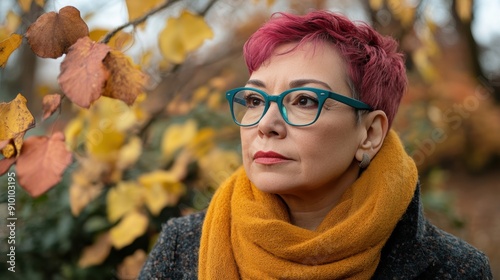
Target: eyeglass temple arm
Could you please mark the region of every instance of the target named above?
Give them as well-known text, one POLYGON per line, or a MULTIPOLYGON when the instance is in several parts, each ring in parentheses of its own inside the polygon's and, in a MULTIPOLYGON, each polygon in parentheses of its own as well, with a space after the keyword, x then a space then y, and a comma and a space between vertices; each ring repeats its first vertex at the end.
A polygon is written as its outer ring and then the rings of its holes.
POLYGON ((351 98, 338 94, 331 92, 330 91, 328 97, 348 105, 354 108, 362 110, 368 110, 372 111, 374 109, 367 105, 367 104, 355 99, 351 98))

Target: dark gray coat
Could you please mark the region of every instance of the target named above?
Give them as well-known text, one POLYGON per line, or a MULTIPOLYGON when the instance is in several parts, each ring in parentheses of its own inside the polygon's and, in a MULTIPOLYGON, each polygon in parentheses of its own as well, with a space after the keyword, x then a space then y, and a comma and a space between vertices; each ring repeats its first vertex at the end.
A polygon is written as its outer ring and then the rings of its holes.
MULTIPOLYGON (((424 217, 420 197, 419 187, 417 187, 414 198, 383 249, 378 267, 372 279, 492 279, 488 260, 485 255, 467 243, 439 229, 433 225, 424 217)), ((171 219, 164 225, 159 238, 141 272, 139 279, 197 279, 198 252, 199 250, 201 233, 205 212, 200 212, 186 217, 171 219)))

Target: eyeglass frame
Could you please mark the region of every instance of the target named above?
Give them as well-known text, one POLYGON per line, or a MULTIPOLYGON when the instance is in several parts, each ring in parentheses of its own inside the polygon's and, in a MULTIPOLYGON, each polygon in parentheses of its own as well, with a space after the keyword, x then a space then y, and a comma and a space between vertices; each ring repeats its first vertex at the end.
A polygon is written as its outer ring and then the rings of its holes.
MULTIPOLYGON (((271 102, 275 102, 278 106, 280 114, 287 124, 298 127, 312 125, 317 121, 324 105, 326 99, 330 98, 358 110, 362 110, 373 111, 374 109, 366 103, 328 90, 310 87, 301 87, 289 89, 277 95, 271 95, 262 90, 250 87, 239 87, 226 91, 226 98, 229 104, 233 120, 238 126, 245 127, 257 125, 267 112, 270 106, 271 102), (283 111, 283 100, 285 96, 291 92, 292 92, 301 90, 305 90, 313 92, 317 95, 318 101, 318 110, 315 119, 309 123, 305 124, 296 124, 290 123, 283 111), (254 91, 260 94, 264 97, 265 105, 263 112, 259 119, 253 123, 244 125, 238 122, 234 114, 233 105, 234 98, 237 93, 244 90, 249 90, 254 91)), ((237 103, 241 103, 236 101, 237 103)))

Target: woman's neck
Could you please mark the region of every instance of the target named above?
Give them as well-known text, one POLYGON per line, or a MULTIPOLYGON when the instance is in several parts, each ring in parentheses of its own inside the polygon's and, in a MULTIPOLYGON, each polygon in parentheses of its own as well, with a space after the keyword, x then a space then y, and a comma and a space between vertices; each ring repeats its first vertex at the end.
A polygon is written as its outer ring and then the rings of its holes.
POLYGON ((359 168, 353 168, 346 171, 340 179, 330 185, 320 188, 299 193, 283 194, 279 195, 287 206, 288 208, 291 223, 299 227, 313 231, 319 226, 326 216, 340 201, 344 193, 354 182, 357 178, 359 173, 359 168))

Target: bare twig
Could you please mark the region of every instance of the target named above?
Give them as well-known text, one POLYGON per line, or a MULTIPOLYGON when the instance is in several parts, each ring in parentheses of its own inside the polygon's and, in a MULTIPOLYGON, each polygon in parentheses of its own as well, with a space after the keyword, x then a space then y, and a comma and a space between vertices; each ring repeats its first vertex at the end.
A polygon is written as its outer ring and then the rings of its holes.
POLYGON ((106 35, 101 41, 102 43, 107 44, 111 39, 114 36, 120 31, 125 28, 129 26, 136 26, 144 22, 152 15, 164 9, 181 0, 166 0, 165 3, 153 9, 146 14, 141 17, 134 20, 126 23, 121 26, 120 26, 106 34, 106 35))

